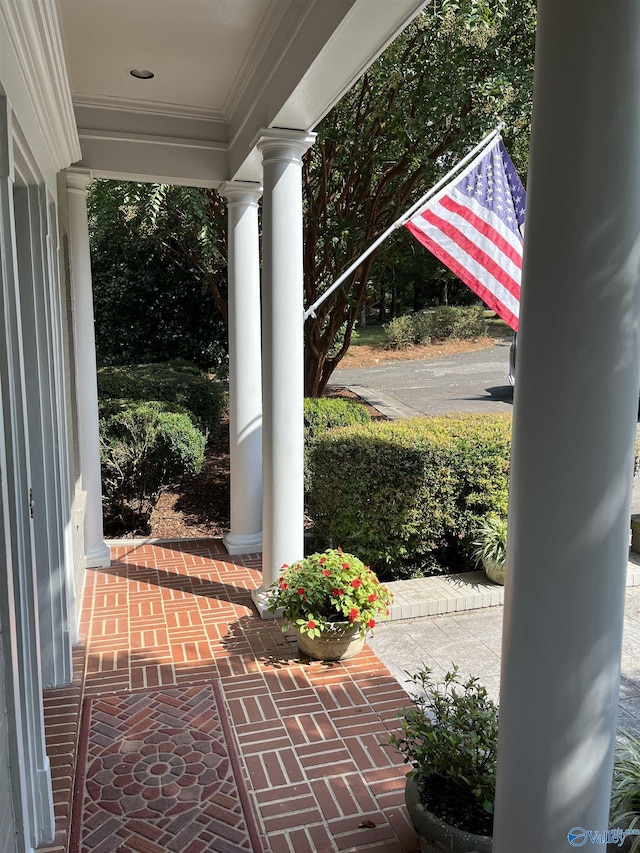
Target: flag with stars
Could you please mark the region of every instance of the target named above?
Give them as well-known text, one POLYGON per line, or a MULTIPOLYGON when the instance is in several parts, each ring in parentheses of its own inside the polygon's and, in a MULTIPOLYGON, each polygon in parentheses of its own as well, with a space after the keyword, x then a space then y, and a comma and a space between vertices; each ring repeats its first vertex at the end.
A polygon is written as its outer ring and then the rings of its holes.
POLYGON ((486 149, 446 186, 434 196, 405 223, 410 232, 466 284, 516 332, 518 328, 525 203, 525 192, 502 139, 499 135, 496 142, 486 149))

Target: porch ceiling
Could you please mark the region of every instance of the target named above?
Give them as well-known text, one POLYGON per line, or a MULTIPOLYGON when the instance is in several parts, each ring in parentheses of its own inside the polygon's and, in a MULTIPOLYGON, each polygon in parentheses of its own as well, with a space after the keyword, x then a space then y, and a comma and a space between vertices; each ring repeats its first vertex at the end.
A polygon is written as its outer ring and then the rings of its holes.
POLYGON ((310 131, 401 29, 420 11, 426 0, 139 0, 57 0, 70 83, 83 157, 82 164, 99 176, 214 186, 227 179, 261 180, 260 162, 252 145, 261 127, 282 127, 310 131), (155 78, 143 81, 129 75, 132 68, 150 69, 155 78))

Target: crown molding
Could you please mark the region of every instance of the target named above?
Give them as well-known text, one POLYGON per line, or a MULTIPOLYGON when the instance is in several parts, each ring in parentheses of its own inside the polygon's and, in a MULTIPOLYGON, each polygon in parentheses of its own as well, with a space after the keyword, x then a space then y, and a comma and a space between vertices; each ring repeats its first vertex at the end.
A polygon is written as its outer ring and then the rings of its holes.
POLYGON ((53 166, 58 171, 81 158, 81 154, 72 103, 60 27, 54 0, 31 0, 27 3, 19 0, 0 0, 0 27, 4 28, 15 55, 25 88, 35 114, 53 166))
POLYGON ((175 104, 138 100, 129 100, 121 98, 105 96, 98 97, 75 93, 73 97, 73 103, 75 107, 90 109, 109 110, 123 113, 150 114, 168 118, 181 118, 226 124, 226 118, 222 112, 184 104, 175 104))

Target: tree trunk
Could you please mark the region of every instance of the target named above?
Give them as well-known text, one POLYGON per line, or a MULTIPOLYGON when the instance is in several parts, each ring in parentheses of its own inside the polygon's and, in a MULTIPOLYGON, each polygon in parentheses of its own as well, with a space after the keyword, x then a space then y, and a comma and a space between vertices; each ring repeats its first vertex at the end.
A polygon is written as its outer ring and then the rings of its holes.
POLYGON ((397 284, 396 279, 395 270, 396 269, 392 268, 392 279, 391 300, 390 315, 391 319, 396 318, 397 314, 397 284))

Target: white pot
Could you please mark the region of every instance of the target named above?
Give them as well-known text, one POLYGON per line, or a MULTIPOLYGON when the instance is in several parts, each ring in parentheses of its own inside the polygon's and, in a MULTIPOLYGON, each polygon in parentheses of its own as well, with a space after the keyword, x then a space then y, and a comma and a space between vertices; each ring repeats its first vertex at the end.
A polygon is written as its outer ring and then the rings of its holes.
POLYGON ((492 560, 483 557, 482 562, 484 570, 489 580, 497 584, 504 585, 505 581, 505 563, 492 560))

